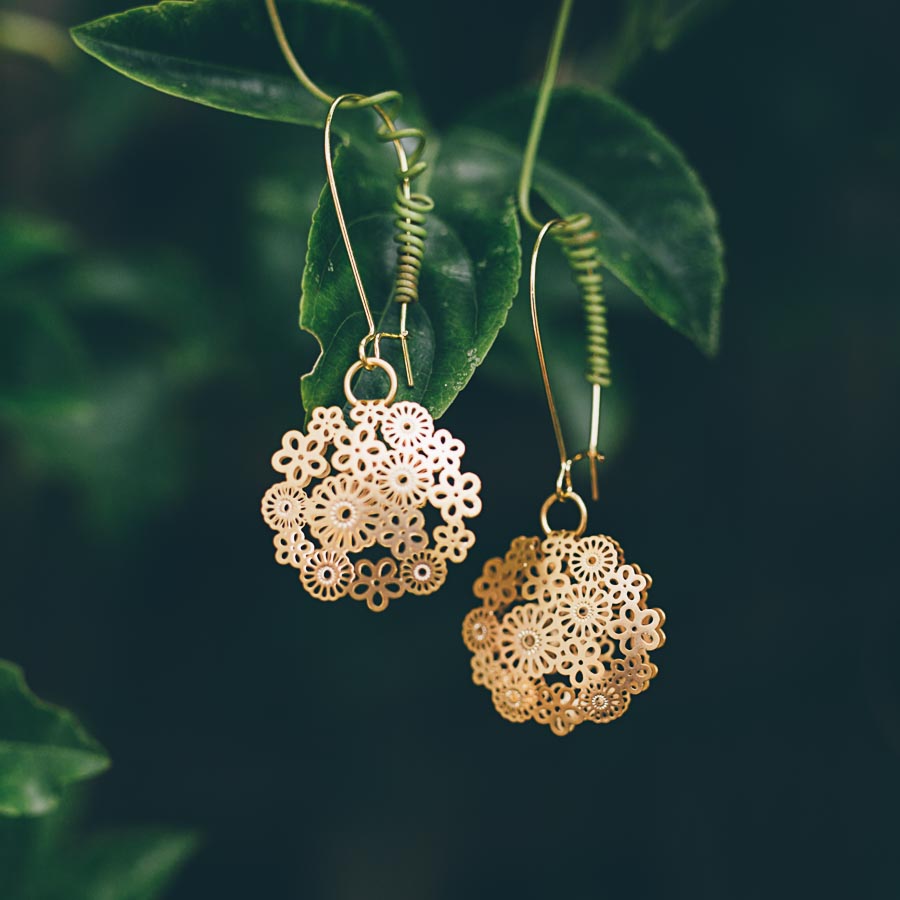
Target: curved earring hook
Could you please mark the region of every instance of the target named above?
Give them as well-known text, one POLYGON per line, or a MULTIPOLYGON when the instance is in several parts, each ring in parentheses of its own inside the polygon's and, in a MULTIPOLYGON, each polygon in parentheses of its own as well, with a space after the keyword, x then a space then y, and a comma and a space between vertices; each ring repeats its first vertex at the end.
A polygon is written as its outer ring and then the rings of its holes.
POLYGON ((571 468, 574 462, 584 459, 589 461, 591 476, 592 497, 596 502, 599 494, 596 464, 604 460, 598 449, 601 389, 599 384, 592 384, 592 402, 589 449, 578 453, 573 457, 569 457, 551 387, 541 336, 536 297, 536 283, 537 261, 541 245, 546 235, 555 227, 567 227, 567 220, 554 218, 543 225, 536 238, 531 257, 529 287, 531 316, 538 359, 552 425, 560 459, 560 471, 557 481, 556 497, 560 500, 577 496, 572 489, 571 468))
POLYGON ((400 339, 408 385, 414 386, 408 347, 407 303, 401 303, 400 333, 377 332, 374 320, 353 249, 338 192, 334 173, 331 146, 331 132, 333 117, 342 103, 353 102, 356 108, 371 107, 379 116, 389 130, 397 135, 390 141, 394 146, 403 178, 402 191, 408 201, 411 196, 410 179, 417 163, 411 164, 402 143, 403 131, 397 131, 393 120, 381 104, 400 98, 396 92, 387 92, 369 97, 358 94, 344 94, 337 97, 331 102, 324 124, 324 152, 327 178, 339 227, 368 326, 368 332, 360 343, 360 358, 366 368, 372 368, 367 353, 367 347, 370 342, 374 342, 374 359, 380 359, 380 339, 385 338, 400 339))

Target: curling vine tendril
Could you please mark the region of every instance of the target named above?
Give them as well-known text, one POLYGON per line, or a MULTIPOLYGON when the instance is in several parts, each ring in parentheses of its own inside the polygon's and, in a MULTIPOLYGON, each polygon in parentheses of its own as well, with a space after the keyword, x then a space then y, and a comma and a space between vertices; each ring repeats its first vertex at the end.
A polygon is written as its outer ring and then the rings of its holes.
MULTIPOLYGON (((384 123, 377 130, 378 140, 384 143, 394 143, 398 148, 404 139, 416 140, 416 147, 409 155, 404 166, 400 153, 401 166, 395 171, 398 181, 393 206, 396 231, 394 240, 398 245, 398 258, 395 274, 394 298, 399 304, 418 301, 418 288, 427 235, 426 216, 434 207, 434 202, 428 195, 411 191, 411 183, 426 171, 428 164, 423 158, 426 138, 423 130, 412 127, 397 128, 395 124, 388 125, 389 118, 380 110, 384 123)), ((320 88, 307 74, 295 56, 286 35, 274 0, 264 0, 276 40, 288 65, 303 87, 323 103, 330 104, 336 99, 320 88)), ((394 90, 370 96, 362 96, 348 103, 349 108, 366 108, 402 102, 402 95, 394 90)))

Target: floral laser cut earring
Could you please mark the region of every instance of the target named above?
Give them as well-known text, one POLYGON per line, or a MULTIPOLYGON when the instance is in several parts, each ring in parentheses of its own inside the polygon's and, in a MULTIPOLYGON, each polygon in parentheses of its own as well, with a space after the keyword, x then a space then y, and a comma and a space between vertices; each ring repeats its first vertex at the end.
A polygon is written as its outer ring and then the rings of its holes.
POLYGON ((410 193, 410 181, 425 165, 417 162, 422 146, 408 159, 400 139, 421 134, 407 128, 399 132, 381 104, 396 94, 368 98, 353 94, 337 97, 331 104, 325 123, 325 158, 328 181, 340 230, 368 325, 359 347, 360 358, 349 366, 343 382, 350 422, 340 406, 314 408, 306 431, 288 430, 272 459, 273 468, 284 477, 264 494, 261 507, 264 520, 274 531, 275 561, 298 570, 299 580, 309 595, 326 602, 348 596, 378 613, 404 594, 428 595, 443 585, 450 564, 464 560, 475 539, 465 520, 480 513, 480 479, 460 468, 465 445, 444 429, 436 429, 428 409, 412 401, 395 402, 398 385, 396 371, 380 354, 381 339, 400 340, 409 386, 413 380, 407 344, 407 303, 416 298, 415 283, 423 248, 421 223, 432 202, 423 195, 410 193), (372 107, 384 122, 381 138, 392 142, 398 155, 401 179, 397 205, 400 249, 397 298, 401 302, 400 333, 377 332, 349 237, 334 178, 330 142, 331 122, 338 107, 345 101, 372 107), (388 377, 388 390, 384 399, 357 400, 352 381, 361 371, 379 369, 388 377))
POLYGON ((585 459, 590 463, 593 500, 597 499, 596 464, 604 459, 598 451, 600 384, 594 383, 589 449, 568 457, 552 394, 541 341, 536 302, 536 265, 541 242, 551 229, 572 224, 556 218, 541 227, 531 256, 530 301, 536 346, 547 400, 560 457, 560 469, 555 492, 544 502, 539 518, 545 537, 516 537, 504 557, 488 560, 473 590, 482 603, 465 616, 462 632, 465 644, 472 652, 473 681, 489 689, 499 715, 512 722, 532 720, 548 725, 555 734, 566 735, 582 722, 607 723, 625 714, 633 697, 647 689, 657 670, 648 655, 664 643, 664 612, 648 606, 647 599, 652 579, 636 565, 627 563, 620 545, 608 535, 585 536, 588 517, 585 501, 573 490, 571 474, 573 463, 585 459), (576 530, 553 530, 547 522, 552 505, 572 501, 581 516, 576 530))

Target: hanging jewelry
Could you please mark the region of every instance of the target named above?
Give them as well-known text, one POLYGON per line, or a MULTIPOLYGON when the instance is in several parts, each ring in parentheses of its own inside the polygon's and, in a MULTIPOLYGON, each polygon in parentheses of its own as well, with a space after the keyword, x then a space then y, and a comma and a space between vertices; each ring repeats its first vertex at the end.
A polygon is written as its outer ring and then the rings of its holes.
MULTIPOLYGON (((589 449, 569 458, 552 393, 541 339, 536 302, 536 264, 541 243, 550 230, 559 228, 564 250, 578 245, 577 234, 586 226, 581 216, 571 220, 554 219, 540 228, 531 257, 530 302, 536 349, 561 463, 556 488, 539 511, 543 537, 516 537, 504 556, 488 560, 474 586, 474 595, 483 602, 465 616, 461 635, 472 656, 473 681, 491 691, 494 706, 501 716, 512 722, 535 721, 549 726, 555 734, 566 735, 582 722, 607 723, 625 714, 633 697, 647 689, 658 671, 649 654, 664 644, 664 612, 647 604, 652 579, 635 564, 627 562, 620 545, 608 535, 585 535, 588 518, 586 505, 572 485, 572 466, 583 459, 590 464, 593 500, 597 499, 597 464, 604 460, 598 449, 602 378, 593 379, 589 449), (575 530, 554 530, 548 522, 549 511, 556 504, 572 503, 580 516, 575 530)), ((604 318, 595 316, 592 326, 591 358, 608 375, 604 318)))
POLYGON ((350 422, 340 406, 314 408, 307 429, 286 431, 271 464, 284 477, 264 494, 261 507, 264 520, 273 530, 276 562, 296 569, 305 591, 322 602, 348 596, 378 613, 404 594, 427 595, 442 587, 450 564, 463 561, 476 538, 465 520, 480 514, 480 479, 460 469, 465 446, 445 429, 436 429, 428 409, 412 401, 395 402, 398 386, 396 371, 380 354, 382 339, 397 339, 401 344, 408 385, 414 386, 408 348, 407 305, 418 298, 418 278, 424 247, 424 220, 433 203, 426 195, 412 193, 410 183, 426 166, 421 159, 423 135, 415 129, 398 130, 381 104, 398 96, 390 93, 367 98, 353 94, 334 98, 326 118, 324 144, 327 177, 339 226, 369 329, 359 343, 359 359, 350 365, 343 380, 350 422), (401 167, 396 204, 399 252, 395 299, 401 304, 399 333, 377 332, 349 236, 334 177, 330 139, 333 116, 340 105, 348 101, 373 108, 385 124, 378 137, 393 144, 401 167), (379 369, 387 376, 388 390, 384 399, 357 399, 352 381, 360 371, 379 369), (401 139, 420 138, 416 152, 408 158, 401 139))

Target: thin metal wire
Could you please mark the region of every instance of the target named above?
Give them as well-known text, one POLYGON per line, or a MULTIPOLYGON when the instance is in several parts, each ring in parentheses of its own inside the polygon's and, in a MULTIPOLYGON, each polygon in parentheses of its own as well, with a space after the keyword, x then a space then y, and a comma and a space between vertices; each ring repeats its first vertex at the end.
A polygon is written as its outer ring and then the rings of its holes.
POLYGON ((408 385, 414 385, 408 345, 407 304, 418 300, 418 288, 427 235, 427 214, 434 209, 434 202, 428 195, 411 191, 411 182, 424 173, 428 164, 423 158, 425 146, 425 133, 418 128, 408 127, 398 129, 384 108, 385 104, 403 100, 397 91, 388 91, 369 96, 348 93, 335 98, 323 90, 310 78, 297 59, 287 38, 275 0, 265 0, 274 35, 287 64, 300 83, 315 97, 331 105, 326 120, 326 168, 342 234, 370 331, 361 344, 361 358, 366 360, 365 351, 368 343, 374 341, 374 351, 377 358, 380 352, 380 337, 400 339, 408 385), (401 304, 400 333, 377 332, 349 239, 334 180, 330 148, 330 134, 331 122, 338 107, 345 102, 349 108, 373 108, 383 122, 377 133, 379 141, 392 143, 398 158, 398 185, 392 210, 397 214, 395 242, 399 245, 395 275, 394 300, 401 304), (402 142, 413 138, 418 143, 408 156, 402 142))
POLYGON ((565 224, 563 219, 552 219, 543 225, 536 238, 531 257, 529 289, 532 322, 537 353, 549 411, 559 454, 561 467, 565 467, 569 457, 567 452, 559 418, 554 400, 549 378, 540 331, 536 299, 536 273, 538 256, 541 244, 545 236, 553 227, 565 224))
POLYGON ((601 384, 592 384, 591 415, 588 450, 569 457, 551 387, 541 335, 536 297, 536 284, 537 262, 541 245, 546 235, 555 227, 566 228, 567 220, 556 218, 544 224, 537 235, 531 257, 529 285, 530 306, 536 349, 553 430, 560 458, 560 471, 557 481, 556 496, 561 500, 575 496, 572 485, 571 470, 573 463, 586 458, 590 464, 592 497, 596 501, 599 495, 597 464, 605 459, 598 451, 601 397, 601 384))
MULTIPOLYGON (((335 179, 331 148, 331 129, 334 116, 339 106, 346 101, 364 101, 373 99, 357 94, 343 94, 332 101, 325 119, 324 136, 324 153, 327 178, 338 223, 368 326, 368 332, 360 344, 360 359, 370 368, 366 349, 369 342, 374 342, 374 358, 380 358, 380 339, 385 337, 400 339, 408 385, 412 387, 414 383, 408 347, 407 304, 401 303, 400 333, 377 332, 373 317, 349 234, 335 179)), ((391 141, 394 145, 402 173, 408 173, 402 180, 401 189, 405 198, 410 199, 409 161, 400 137, 394 137, 391 141)), ((396 134, 396 128, 392 119, 379 103, 371 102, 371 106, 383 121, 388 131, 396 134)))

